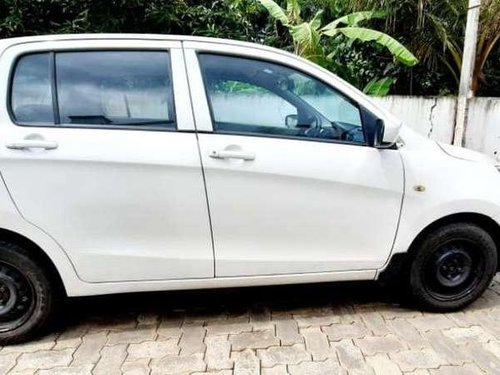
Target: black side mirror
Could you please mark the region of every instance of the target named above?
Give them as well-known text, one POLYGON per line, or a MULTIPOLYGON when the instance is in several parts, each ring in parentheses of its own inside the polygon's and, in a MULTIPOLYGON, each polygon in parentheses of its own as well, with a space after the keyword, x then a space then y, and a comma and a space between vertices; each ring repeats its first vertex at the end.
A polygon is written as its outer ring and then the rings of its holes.
POLYGON ((362 107, 361 110, 361 114, 365 133, 366 143, 371 147, 377 148, 383 146, 383 141, 385 126, 383 120, 378 118, 368 111, 362 107))
POLYGON ((375 124, 371 133, 368 140, 369 145, 376 148, 381 146, 383 143, 383 139, 385 126, 384 125, 384 121, 380 119, 375 120, 375 124))

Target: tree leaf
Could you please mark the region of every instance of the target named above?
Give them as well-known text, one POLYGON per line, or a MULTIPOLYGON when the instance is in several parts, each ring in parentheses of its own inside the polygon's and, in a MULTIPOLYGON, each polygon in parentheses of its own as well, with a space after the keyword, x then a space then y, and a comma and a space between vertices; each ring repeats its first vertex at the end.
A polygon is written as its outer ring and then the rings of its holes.
POLYGON ((376 79, 376 78, 372 80, 364 87, 363 92, 368 95, 377 96, 386 96, 389 92, 391 87, 394 82, 393 78, 386 77, 381 79, 376 79))
POLYGON ((261 5, 263 5, 273 18, 280 21, 283 25, 288 25, 289 23, 289 19, 285 13, 285 12, 275 1, 271 0, 258 0, 261 5))
POLYGON ((301 9, 298 0, 287 0, 287 7, 286 11, 288 19, 290 24, 296 24, 302 21, 300 15, 301 9))
POLYGON ((312 28, 311 23, 305 22, 295 26, 291 26, 289 29, 292 37, 297 46, 297 54, 301 56, 312 60, 316 57, 322 54, 322 50, 319 42, 320 40, 320 35, 316 29, 312 28))
POLYGON ((335 20, 323 27, 322 30, 327 36, 329 31, 337 28, 339 24, 345 24, 349 26, 357 26, 359 22, 366 20, 377 18, 382 19, 386 17, 386 13, 382 11, 363 11, 359 12, 356 12, 346 15, 335 20))
POLYGON ((336 33, 341 33, 350 39, 355 40, 360 40, 364 42, 372 41, 387 48, 396 59, 408 66, 413 66, 417 64, 418 60, 412 53, 396 40, 390 36, 382 32, 370 29, 357 27, 345 27, 336 29, 336 33))
POLYGON ((311 28, 314 30, 318 30, 321 25, 321 19, 323 12, 323 10, 319 10, 310 22, 311 28))

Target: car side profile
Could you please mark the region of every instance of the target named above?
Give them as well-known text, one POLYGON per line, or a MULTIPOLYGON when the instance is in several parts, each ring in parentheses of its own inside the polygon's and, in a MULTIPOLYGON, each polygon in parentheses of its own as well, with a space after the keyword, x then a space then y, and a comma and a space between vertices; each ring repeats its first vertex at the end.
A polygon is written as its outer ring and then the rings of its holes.
POLYGON ((294 55, 265 46, 227 40, 185 36, 89 34, 12 38, 0 42, 0 345, 28 340, 46 326, 60 298, 131 292, 359 280, 397 280, 421 308, 439 311, 457 310, 471 303, 483 293, 499 268, 500 224, 500 174, 493 160, 472 151, 438 143, 418 135, 355 88, 319 66, 294 55))

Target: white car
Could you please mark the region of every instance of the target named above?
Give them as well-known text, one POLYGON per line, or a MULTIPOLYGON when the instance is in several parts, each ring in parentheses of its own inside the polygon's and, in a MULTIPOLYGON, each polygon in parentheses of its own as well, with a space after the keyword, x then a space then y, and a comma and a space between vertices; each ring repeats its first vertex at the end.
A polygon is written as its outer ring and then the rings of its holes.
POLYGON ((500 243, 500 175, 494 162, 482 154, 434 142, 414 133, 356 89, 321 67, 291 54, 261 45, 197 37, 150 35, 54 35, 0 40, 0 345, 27 340, 45 326, 60 297, 160 290, 189 289, 396 278, 423 308, 441 311, 457 310, 478 298, 498 271, 498 250, 500 243))

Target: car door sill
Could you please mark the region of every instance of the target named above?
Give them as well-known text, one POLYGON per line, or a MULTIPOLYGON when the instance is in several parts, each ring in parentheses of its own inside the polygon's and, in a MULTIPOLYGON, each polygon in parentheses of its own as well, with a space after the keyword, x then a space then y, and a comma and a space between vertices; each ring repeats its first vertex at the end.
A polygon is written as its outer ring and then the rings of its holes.
POLYGON ((243 276, 241 277, 223 277, 191 279, 168 280, 135 281, 91 283, 82 283, 78 285, 70 285, 67 289, 68 296, 79 296, 154 291, 210 289, 215 288, 246 287, 257 286, 313 283, 343 281, 375 280, 376 276, 377 270, 358 270, 356 271, 345 271, 276 275, 243 276))

